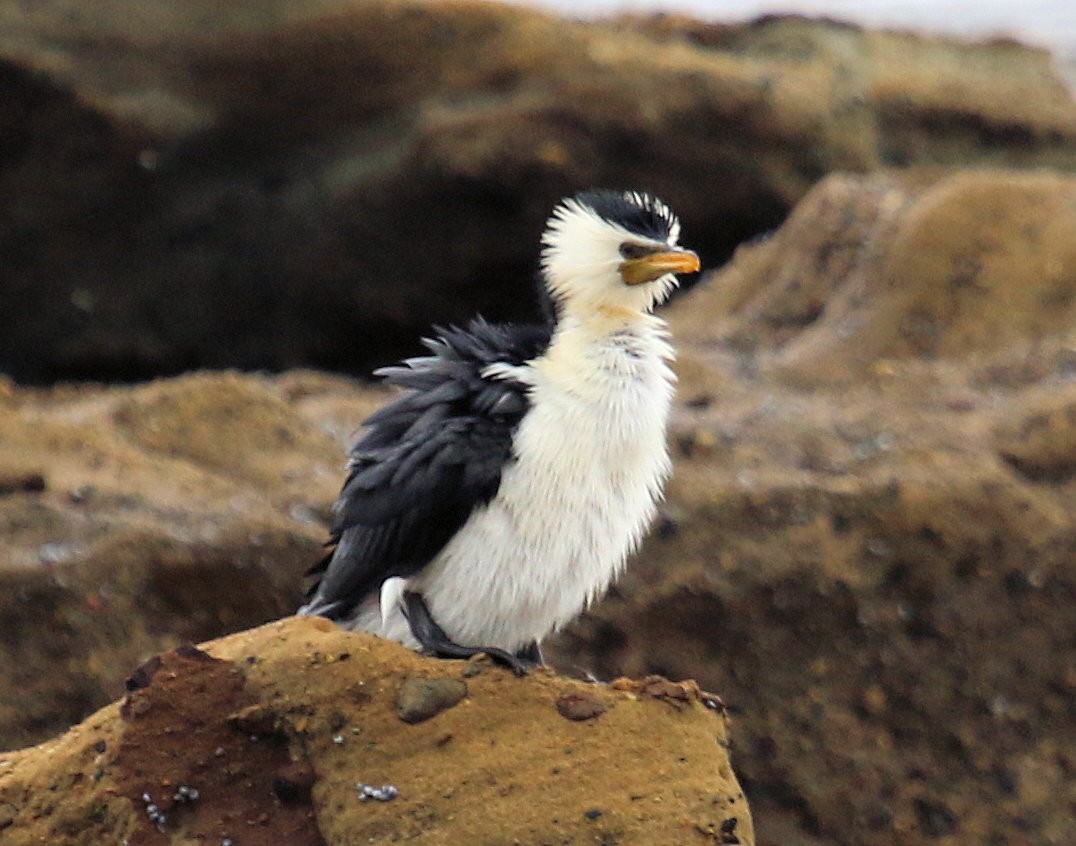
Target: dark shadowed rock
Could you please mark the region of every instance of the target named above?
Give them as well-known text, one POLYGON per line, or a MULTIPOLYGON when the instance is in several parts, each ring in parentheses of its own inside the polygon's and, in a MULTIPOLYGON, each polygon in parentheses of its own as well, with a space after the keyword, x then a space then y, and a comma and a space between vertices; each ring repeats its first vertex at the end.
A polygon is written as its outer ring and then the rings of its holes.
POLYGON ((529 318, 537 313, 532 288, 541 226, 557 198, 593 185, 647 188, 663 196, 685 218, 688 239, 710 265, 723 261, 740 241, 774 227, 817 178, 835 169, 859 171, 912 163, 1076 166, 1076 109, 1044 52, 1009 43, 969 45, 798 19, 771 19, 730 28, 663 18, 660 22, 583 24, 498 4, 431 4, 414 0, 193 2, 48 0, 0 9, 0 306, 7 323, 0 339, 0 368, 22 379, 145 377, 205 366, 288 367, 304 364, 355 371, 414 347, 414 337, 434 321, 462 320, 478 309, 495 318, 529 318))

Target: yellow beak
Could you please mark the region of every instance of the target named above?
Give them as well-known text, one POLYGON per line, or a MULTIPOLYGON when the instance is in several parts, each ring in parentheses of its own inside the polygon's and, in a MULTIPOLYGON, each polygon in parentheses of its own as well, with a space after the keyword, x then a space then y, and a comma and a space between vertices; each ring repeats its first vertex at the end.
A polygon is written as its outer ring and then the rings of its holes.
POLYGON ((623 261, 618 268, 622 279, 626 285, 635 285, 651 282, 669 273, 690 273, 699 271, 701 266, 698 255, 693 251, 677 248, 669 251, 656 252, 642 257, 623 261))

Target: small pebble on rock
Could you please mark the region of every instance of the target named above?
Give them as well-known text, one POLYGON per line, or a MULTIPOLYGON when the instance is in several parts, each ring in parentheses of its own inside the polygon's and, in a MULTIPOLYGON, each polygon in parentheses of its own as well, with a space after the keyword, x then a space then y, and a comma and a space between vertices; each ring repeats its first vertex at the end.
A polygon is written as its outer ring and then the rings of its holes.
POLYGON ((459 703, 467 694, 467 684, 454 678, 441 678, 410 678, 405 681, 400 690, 397 702, 397 713, 400 719, 410 724, 418 723, 429 719, 459 703))

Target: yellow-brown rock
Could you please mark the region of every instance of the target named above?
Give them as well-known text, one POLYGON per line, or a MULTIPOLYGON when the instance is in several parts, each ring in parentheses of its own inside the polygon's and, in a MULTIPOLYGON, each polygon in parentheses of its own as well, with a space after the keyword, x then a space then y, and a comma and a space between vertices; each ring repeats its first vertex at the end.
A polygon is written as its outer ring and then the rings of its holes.
POLYGON ((680 319, 682 341, 718 340, 755 355, 760 366, 780 369, 787 377, 811 381, 846 381, 886 372, 898 360, 977 359, 1067 333, 1076 323, 1076 178, 1058 173, 984 170, 957 172, 921 171, 831 176, 812 190, 772 239, 740 248, 734 261, 720 271, 680 319))
POLYGON ((449 846, 464 843, 634 844, 754 843, 749 808, 729 765, 726 719, 719 705, 692 684, 653 679, 604 686, 568 680, 544 669, 523 680, 486 662, 436 661, 367 635, 346 633, 325 620, 292 618, 203 645, 161 655, 131 678, 128 696, 43 746, 0 755, 0 836, 10 845, 93 846, 103 843, 180 844, 232 842, 249 846, 411 842, 449 846), (395 706, 399 689, 409 678, 464 678, 469 694, 460 704, 414 726, 399 719, 395 706), (566 719, 555 706, 559 696, 601 697, 606 711, 582 722, 566 719), (395 799, 362 799, 356 785, 394 786, 395 799))
POLYGON ((147 656, 186 641, 200 641, 289 614, 299 606, 301 573, 319 556, 326 536, 323 518, 339 488, 345 457, 343 443, 383 395, 341 379, 301 373, 279 380, 215 372, 127 388, 65 387, 44 391, 11 389, 0 398, 0 627, 6 634, 0 653, 0 748, 46 738, 118 695, 124 675, 147 656))

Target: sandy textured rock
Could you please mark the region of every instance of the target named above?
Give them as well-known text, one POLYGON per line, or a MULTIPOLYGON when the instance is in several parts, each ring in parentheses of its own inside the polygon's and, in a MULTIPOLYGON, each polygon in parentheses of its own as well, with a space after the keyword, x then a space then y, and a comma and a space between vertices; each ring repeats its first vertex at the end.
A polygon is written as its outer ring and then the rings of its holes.
POLYGON ((124 674, 150 654, 189 640, 202 640, 293 612, 300 600, 300 576, 319 556, 327 533, 323 519, 339 488, 344 462, 343 442, 383 394, 339 380, 304 373, 274 380, 220 373, 195 375, 133 388, 60 388, 48 392, 0 390, 0 481, 0 609, 0 631, 6 632, 0 654, 0 748, 47 738, 119 694, 124 674))
POLYGON ((714 276, 710 292, 697 299, 679 328, 681 341, 715 341, 744 352, 760 367, 779 370, 791 381, 846 381, 892 368, 897 360, 978 359, 1065 333, 1076 323, 1076 178, 1049 172, 987 171, 945 172, 919 171, 856 177, 841 174, 826 179, 803 200, 778 233, 765 242, 740 248, 735 261, 714 276))
POLYGON ((498 318, 534 315, 533 277, 540 228, 557 198, 592 185, 650 188, 666 198, 688 222, 686 237, 713 266, 741 241, 773 227, 819 177, 835 169, 859 171, 917 163, 1076 167, 1076 107, 1045 52, 1010 43, 969 45, 798 19, 770 19, 740 26, 708 26, 679 20, 583 24, 504 5, 380 0, 210 2, 41 0, 0 7, 0 309, 8 318, 0 343, 0 368, 22 379, 145 377, 206 366, 319 366, 354 371, 413 347, 413 338, 431 322, 465 319, 478 309, 498 318))
POLYGON ((424 659, 399 646, 364 635, 344 633, 327 621, 293 618, 204 645, 204 652, 188 647, 160 657, 123 701, 103 709, 63 736, 40 747, 0 755, 0 805, 4 844, 197 843, 230 839, 243 845, 385 843, 406 839, 427 844, 491 843, 626 844, 754 843, 750 813, 728 762, 726 718, 693 683, 623 682, 600 688, 543 671, 523 680, 492 665, 467 680, 468 699, 420 725, 408 725, 396 715, 397 692, 408 678, 462 673, 465 662, 424 659), (601 689, 609 710, 584 724, 563 718, 554 704, 560 694, 601 689), (355 785, 360 783, 395 786, 392 801, 361 800, 355 785))

